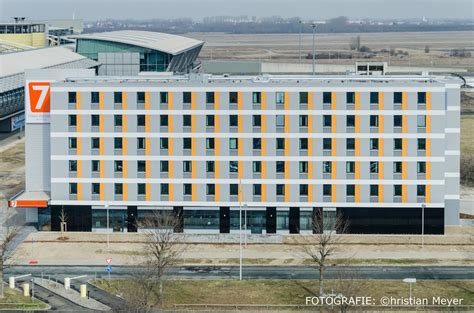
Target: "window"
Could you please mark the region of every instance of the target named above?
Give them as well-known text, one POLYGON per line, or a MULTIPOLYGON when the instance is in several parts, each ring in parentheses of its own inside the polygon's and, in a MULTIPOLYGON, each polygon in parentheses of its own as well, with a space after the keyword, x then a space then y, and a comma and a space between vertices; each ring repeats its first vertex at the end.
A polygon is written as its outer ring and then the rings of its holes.
POLYGON ((141 137, 138 137, 137 140, 137 148, 138 150, 142 150, 146 148, 146 142, 145 138, 141 137))
POLYGON ((285 100, 284 92, 276 92, 276 104, 284 104, 285 100))
POLYGON ((91 186, 91 192, 93 195, 97 195, 100 194, 100 183, 92 183, 91 186))
POLYGON ((346 185, 346 196, 355 196, 355 185, 346 185))
POLYGON ((186 104, 190 104, 191 102, 192 97, 191 96, 191 92, 183 92, 183 103, 186 104))
POLYGON ((142 104, 145 103, 145 92, 137 92, 137 102, 138 104, 142 104))
POLYGON ((206 103, 209 104, 213 104, 214 102, 214 92, 206 92, 206 103))
POLYGON ((209 127, 214 127, 215 125, 215 116, 213 115, 206 115, 206 126, 209 127))
POLYGON ((426 173, 426 162, 417 162, 417 173, 422 174, 426 173))
POLYGON ((97 160, 92 160, 91 162, 91 166, 92 172, 99 172, 100 170, 100 162, 97 160))
POLYGON ((370 172, 371 174, 375 174, 379 172, 379 168, 378 165, 379 167, 379 162, 377 161, 371 161, 370 164, 370 172))
POLYGON ((192 184, 186 183, 187 184, 183 184, 183 195, 192 195, 192 184))
POLYGON ((229 92, 229 103, 232 104, 237 104, 238 100, 238 93, 236 92, 229 92))
POLYGON ((285 194, 285 185, 283 184, 277 184, 276 187, 276 195, 279 196, 284 196, 285 194))
POLYGON ((300 138, 299 141, 299 146, 300 150, 307 150, 308 148, 308 138, 300 138))
POLYGON ((145 115, 137 115, 137 126, 145 126, 145 115))
POLYGON ((349 127, 355 127, 355 116, 353 115, 347 115, 346 120, 346 126, 349 127))
POLYGON ((299 187, 299 192, 300 196, 308 196, 308 185, 306 184, 300 184, 299 187))
POLYGON ((206 184, 206 195, 210 196, 214 196, 215 194, 215 184, 206 184))
POLYGON ((379 125, 379 116, 377 115, 370 115, 370 127, 378 127, 379 125))
POLYGON ((417 127, 420 128, 425 128, 426 126, 426 116, 424 115, 418 115, 417 118, 417 127))
POLYGON ((393 171, 395 174, 399 174, 402 173, 402 162, 398 161, 396 163, 395 161, 393 167, 393 171))
POLYGON ((167 183, 161 183, 160 186, 160 191, 161 195, 168 195, 169 193, 169 184, 167 183))
POLYGON ((163 104, 167 104, 168 102, 168 92, 160 92, 160 103, 163 104))
POLYGON ((261 138, 253 138, 253 149, 256 150, 261 150, 261 138))
POLYGON ((70 160, 69 163, 69 171, 72 172, 77 172, 77 161, 75 160, 70 160))
POLYGON ((160 115, 160 125, 163 127, 167 127, 168 125, 168 115, 160 115))
POLYGON ((183 127, 190 127, 191 125, 191 115, 183 115, 183 127))
POLYGON ((370 196, 373 197, 378 197, 379 193, 379 189, 378 187, 380 186, 376 185, 370 185, 370 196))
POLYGON ((261 102, 261 93, 259 92, 253 92, 252 95, 252 103, 255 104, 260 104, 261 102))
POLYGON ((394 141, 394 150, 402 150, 402 139, 398 138, 395 138, 394 141))
POLYGON ((402 92, 394 92, 393 96, 393 100, 394 104, 401 104, 402 102, 402 92))
POLYGON ((192 161, 188 160, 184 161, 183 162, 183 173, 188 173, 192 172, 192 161))
POLYGON ((168 149, 168 138, 160 138, 160 149, 168 149))
POLYGON ((332 93, 330 92, 323 92, 323 104, 331 104, 332 102, 332 93))
POLYGON ((279 173, 284 173, 285 171, 285 162, 283 161, 276 161, 276 172, 279 173))
POLYGON ((417 103, 420 104, 426 104, 426 93, 424 92, 418 92, 417 95, 417 103))
POLYGON ((206 138, 206 149, 211 150, 213 150, 215 147, 215 139, 213 138, 206 138))
POLYGON ((402 127, 402 122, 403 124, 402 120, 403 120, 401 115, 394 115, 393 120, 394 127, 402 127))
POLYGON ((262 191, 262 187, 261 184, 253 184, 253 195, 256 196, 261 196, 262 191))
POLYGON ((231 196, 237 196, 238 194, 238 184, 230 184, 229 187, 229 192, 231 196))
POLYGON ((115 127, 119 127, 123 126, 123 122, 122 115, 114 115, 114 125, 115 127))
POLYGON ((68 126, 77 126, 77 116, 75 115, 69 115, 68 118, 68 126))
POLYGON ((100 147, 100 139, 95 137, 93 138, 91 138, 91 149, 99 149, 100 147))
POLYGON ((350 161, 346 162, 346 173, 350 174, 354 174, 355 172, 355 162, 353 161, 350 161))
POLYGON ((253 126, 256 127, 261 127, 261 115, 253 115, 252 120, 253 126))
POLYGON ((261 173, 261 161, 253 161, 253 173, 261 173))
POLYGON ((75 104, 76 102, 76 92, 68 92, 68 103, 75 104))
POLYGON ((137 191, 138 195, 145 195, 146 193, 146 184, 144 183, 138 183, 137 186, 137 191))
POLYGON ((229 161, 229 172, 232 173, 237 173, 238 171, 238 161, 229 161))
POLYGON ((114 161, 114 172, 115 172, 119 173, 123 171, 123 161, 114 161))
POLYGON ((346 150, 354 150, 355 148, 355 139, 353 138, 347 138, 346 141, 346 150))
POLYGON ((142 173, 146 172, 146 161, 142 160, 138 160, 137 163, 137 172, 142 173))
POLYGON ((163 173, 167 173, 169 170, 169 162, 167 160, 164 160, 160 161, 160 171, 163 173))
POLYGON ((323 115, 323 127, 331 127, 332 125, 332 116, 330 115, 323 115))
POLYGON ((229 126, 232 127, 237 127, 238 125, 238 116, 236 115, 229 115, 229 126))
POLYGON ((349 104, 354 104, 355 102, 355 92, 347 92, 346 95, 346 103, 349 104))
POLYGON ((420 197, 425 197, 426 193, 426 190, 425 185, 417 185, 417 196, 420 197))
POLYGON ((285 125, 285 119, 284 115, 276 115, 276 127, 284 127, 285 125))
POLYGON ((378 104, 379 102, 379 93, 377 92, 370 92, 370 104, 378 104))
POLYGON ((393 195, 396 197, 401 197, 402 195, 402 185, 394 185, 393 188, 393 195))
POLYGON ((302 173, 308 173, 308 162, 306 161, 300 161, 299 164, 299 172, 302 173))
POLYGON ((330 161, 323 161, 323 173, 331 173, 332 171, 332 162, 330 161))
POLYGON ((308 104, 308 92, 300 92, 299 95, 299 100, 300 104, 308 104))
POLYGON ((72 195, 77 195, 77 183, 69 183, 69 194, 72 195))
POLYGON ((117 104, 121 104, 122 102, 122 92, 114 92, 114 103, 117 104))
POLYGON ((229 138, 229 149, 236 150, 234 149, 238 149, 238 138, 229 138))
POLYGON ((100 97, 99 96, 99 92, 91 92, 91 103, 96 104, 100 103, 99 102, 100 97))
POLYGON ((276 149, 279 150, 284 150, 285 148, 285 139, 283 138, 276 138, 276 149))
POLYGON ((331 150, 332 146, 332 139, 330 138, 323 138, 323 150, 331 150))
POLYGON ((123 148, 123 142, 122 138, 114 138, 114 149, 119 149, 119 150, 123 148))
POLYGON ((95 127, 93 126, 98 127, 100 123, 99 115, 91 115, 91 126, 93 127, 95 127))
POLYGON ((370 150, 378 150, 379 148, 379 139, 377 138, 371 138, 369 142, 370 148, 370 150))
POLYGON ((206 161, 206 172, 209 173, 213 173, 215 170, 215 162, 213 161, 206 161))
POLYGON ((329 184, 324 184, 323 187, 323 196, 331 196, 332 192, 332 186, 329 184))
POLYGON ((299 118, 299 126, 302 127, 308 127, 308 115, 300 115, 299 118))
POLYGON ((418 138, 417 141, 417 149, 422 151, 426 150, 426 139, 424 138, 418 138))
POLYGON ((183 138, 183 149, 188 149, 188 150, 192 148, 192 139, 190 138, 183 138))

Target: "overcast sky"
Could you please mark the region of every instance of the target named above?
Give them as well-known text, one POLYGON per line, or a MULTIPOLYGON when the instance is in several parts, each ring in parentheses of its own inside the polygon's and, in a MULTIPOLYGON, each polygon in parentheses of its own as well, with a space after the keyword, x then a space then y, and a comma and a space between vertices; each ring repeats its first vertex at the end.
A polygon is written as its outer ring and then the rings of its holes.
POLYGON ((25 16, 31 19, 50 19, 71 18, 74 11, 77 18, 82 18, 86 20, 94 20, 108 18, 115 18, 119 19, 130 18, 139 19, 189 17, 197 19, 208 16, 225 15, 233 15, 266 16, 279 15, 285 17, 299 16, 306 19, 324 19, 343 15, 352 18, 420 18, 424 16, 428 18, 468 18, 473 19, 474 11, 474 0, 127 0, 0 0, 0 20, 9 20, 14 16, 25 16))

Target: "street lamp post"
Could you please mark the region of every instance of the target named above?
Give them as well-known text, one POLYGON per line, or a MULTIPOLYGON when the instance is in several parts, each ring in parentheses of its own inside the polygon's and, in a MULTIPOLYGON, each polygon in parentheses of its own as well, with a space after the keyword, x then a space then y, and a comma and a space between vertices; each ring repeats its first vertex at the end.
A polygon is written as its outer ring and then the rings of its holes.
POLYGON ((109 248, 109 206, 108 202, 105 203, 106 213, 106 220, 107 218, 106 225, 106 234, 107 248, 109 248))
POLYGON ((299 25, 299 64, 301 64, 301 44, 302 28, 302 20, 300 20, 298 21, 299 25))
POLYGON ((247 247, 247 208, 248 208, 247 204, 244 204, 244 226, 245 242, 244 240, 245 244, 244 243, 246 249, 247 247))
POLYGON ((312 26, 313 33, 312 40, 312 75, 315 75, 315 31, 316 25, 313 21, 312 26))
POLYGON ((242 240, 242 194, 241 179, 239 179, 239 247, 240 251, 239 256, 239 280, 242 280, 242 261, 243 257, 242 240))
POLYGON ((421 207, 422 211, 422 221, 421 225, 422 225, 421 233, 422 249, 424 246, 424 220, 425 210, 426 206, 424 202, 421 207))

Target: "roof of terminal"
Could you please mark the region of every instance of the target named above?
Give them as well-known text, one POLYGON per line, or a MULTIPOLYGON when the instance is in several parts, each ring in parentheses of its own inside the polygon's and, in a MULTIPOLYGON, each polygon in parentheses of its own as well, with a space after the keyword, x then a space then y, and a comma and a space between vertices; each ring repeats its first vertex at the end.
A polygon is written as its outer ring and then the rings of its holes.
POLYGON ((87 39, 116 42, 147 48, 160 51, 174 55, 179 54, 195 47, 201 46, 205 43, 199 40, 165 33, 145 31, 127 30, 118 31, 99 33, 85 34, 76 36, 72 36, 72 38, 83 39, 87 39))

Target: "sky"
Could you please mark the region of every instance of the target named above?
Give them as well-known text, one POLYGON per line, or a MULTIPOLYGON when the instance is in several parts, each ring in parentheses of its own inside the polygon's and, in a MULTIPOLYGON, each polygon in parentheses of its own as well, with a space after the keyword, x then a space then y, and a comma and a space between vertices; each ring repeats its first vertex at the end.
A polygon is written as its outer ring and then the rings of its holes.
POLYGON ((108 18, 121 19, 131 18, 136 19, 191 17, 198 20, 207 16, 230 15, 234 16, 243 15, 263 17, 277 15, 284 17, 293 17, 298 16, 305 19, 321 20, 338 16, 347 16, 354 19, 361 18, 391 19, 418 18, 438 19, 442 18, 453 19, 474 19, 474 0, 127 0, 0 0, 0 20, 5 21, 11 20, 12 16, 25 16, 32 20, 72 18, 74 11, 76 17, 88 21, 108 18))

